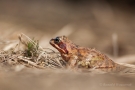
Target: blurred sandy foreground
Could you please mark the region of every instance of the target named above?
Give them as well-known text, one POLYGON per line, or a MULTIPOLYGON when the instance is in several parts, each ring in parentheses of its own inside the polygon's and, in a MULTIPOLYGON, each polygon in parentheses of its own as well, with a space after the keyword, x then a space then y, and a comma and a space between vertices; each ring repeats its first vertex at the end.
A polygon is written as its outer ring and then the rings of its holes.
MULTIPOLYGON (((135 64, 135 40, 134 42, 135 34, 135 15, 134 2, 132 1, 100 1, 87 1, 67 0, 61 1, 63 0, 54 1, 56 0, 35 1, 37 0, 31 1, 22 0, 18 1, 6 1, 2 0, 4 1, 0 1, 0 48, 1 50, 6 49, 10 44, 12 48, 12 45, 18 41, 18 36, 21 32, 29 36, 29 37, 38 39, 42 47, 46 47, 54 49, 48 43, 51 38, 60 35, 66 35, 75 43, 81 46, 90 47, 94 47, 101 51, 107 54, 117 62, 124 63, 135 64)), ((108 89, 112 90, 116 89, 121 90, 133 90, 135 87, 134 73, 129 75, 129 74, 122 75, 114 74, 104 74, 82 73, 72 72, 64 70, 46 69, 37 69, 27 68, 23 66, 12 66, 8 65, 3 67, 0 63, 0 90, 46 90, 64 90, 62 89, 69 90, 83 90, 108 89)))

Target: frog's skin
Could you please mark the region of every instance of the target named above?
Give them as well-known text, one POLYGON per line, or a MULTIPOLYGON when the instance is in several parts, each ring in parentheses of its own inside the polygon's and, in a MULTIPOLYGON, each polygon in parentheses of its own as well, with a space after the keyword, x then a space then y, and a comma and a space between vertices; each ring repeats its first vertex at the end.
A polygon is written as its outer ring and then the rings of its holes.
POLYGON ((67 63, 67 67, 73 68, 77 67, 78 68, 87 68, 85 69, 90 68, 112 68, 116 66, 117 64, 110 59, 110 58, 98 51, 97 50, 83 47, 81 47, 73 43, 65 36, 59 36, 55 38, 50 40, 50 44, 57 49, 60 53, 62 57, 67 63))

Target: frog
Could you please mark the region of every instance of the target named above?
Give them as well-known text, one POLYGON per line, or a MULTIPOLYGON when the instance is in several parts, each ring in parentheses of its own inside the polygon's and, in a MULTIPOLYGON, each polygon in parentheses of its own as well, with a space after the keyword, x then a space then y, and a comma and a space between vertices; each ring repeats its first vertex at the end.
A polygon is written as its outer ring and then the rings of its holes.
POLYGON ((64 36, 58 36, 54 38, 51 39, 50 42, 51 45, 58 50, 63 60, 67 63, 66 66, 66 67, 71 69, 78 68, 82 68, 87 69, 92 68, 96 69, 103 68, 111 68, 116 67, 117 64, 111 59, 106 55, 102 53, 94 48, 88 48, 80 46, 74 43, 70 40, 69 39, 67 36, 63 35, 64 36))

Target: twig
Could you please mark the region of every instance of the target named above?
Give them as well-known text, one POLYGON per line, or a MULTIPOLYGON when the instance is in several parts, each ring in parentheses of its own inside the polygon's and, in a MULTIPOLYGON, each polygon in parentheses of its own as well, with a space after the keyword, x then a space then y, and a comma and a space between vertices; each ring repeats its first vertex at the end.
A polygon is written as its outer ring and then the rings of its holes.
POLYGON ((33 66, 40 68, 44 68, 46 67, 42 67, 38 65, 34 62, 31 61, 24 58, 22 57, 24 56, 21 56, 17 57, 17 58, 24 61, 33 66))
POLYGON ((115 32, 112 36, 113 49, 113 54, 116 59, 118 56, 119 51, 118 48, 118 37, 116 33, 115 32))

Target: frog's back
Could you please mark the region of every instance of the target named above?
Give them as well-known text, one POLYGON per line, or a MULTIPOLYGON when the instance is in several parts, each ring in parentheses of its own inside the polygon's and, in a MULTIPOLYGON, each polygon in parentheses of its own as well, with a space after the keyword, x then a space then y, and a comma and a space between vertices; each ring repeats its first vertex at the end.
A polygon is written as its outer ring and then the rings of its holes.
POLYGON ((93 67, 100 68, 110 68, 115 67, 115 63, 109 58, 105 55, 98 51, 94 49, 85 48, 83 49, 80 48, 78 51, 79 53, 78 52, 79 56, 78 55, 79 59, 79 62, 78 60, 80 66, 82 63, 82 66, 85 66, 91 68, 95 68, 93 67))
POLYGON ((80 59, 78 62, 78 67, 83 68, 91 68, 89 69, 93 68, 91 69, 95 68, 93 69, 99 69, 103 71, 110 72, 118 72, 124 69, 125 69, 125 67, 116 63, 113 61, 108 57, 104 54, 103 54, 100 52, 94 49, 85 48, 85 49, 80 48, 79 53, 81 52, 82 55, 81 56, 85 55, 83 56, 85 57, 81 58, 80 59))

